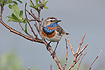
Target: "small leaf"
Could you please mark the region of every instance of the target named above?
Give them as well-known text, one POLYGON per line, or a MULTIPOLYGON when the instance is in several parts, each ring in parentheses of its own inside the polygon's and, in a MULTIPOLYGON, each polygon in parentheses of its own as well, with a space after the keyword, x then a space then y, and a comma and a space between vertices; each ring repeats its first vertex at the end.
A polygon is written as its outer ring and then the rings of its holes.
POLYGON ((23 15, 23 10, 21 10, 19 16, 21 19, 23 15))
POLYGON ((21 3, 23 2, 19 0, 18 0, 17 1, 21 3))
POLYGON ((12 1, 13 3, 18 5, 19 4, 15 1, 12 1))
POLYGON ((29 4, 30 2, 30 6, 33 6, 32 2, 30 0, 29 4))
POLYGON ((27 22, 25 25, 25 32, 27 35, 27 22))
POLYGON ((10 4, 7 6, 11 9, 12 9, 12 5, 10 4))
POLYGON ((43 7, 46 9, 48 9, 48 7, 46 6, 43 7))
POLYGON ((18 19, 12 12, 12 18, 16 20, 18 20, 18 19))
POLYGON ((18 22, 19 21, 17 17, 12 13, 12 16, 6 16, 9 18, 8 22, 15 21, 13 22, 18 22))
POLYGON ((13 4, 12 9, 13 12, 15 16, 19 17, 20 12, 19 7, 15 4, 13 4))
POLYGON ((38 1, 40 0, 36 0, 36 7, 38 5, 38 1))

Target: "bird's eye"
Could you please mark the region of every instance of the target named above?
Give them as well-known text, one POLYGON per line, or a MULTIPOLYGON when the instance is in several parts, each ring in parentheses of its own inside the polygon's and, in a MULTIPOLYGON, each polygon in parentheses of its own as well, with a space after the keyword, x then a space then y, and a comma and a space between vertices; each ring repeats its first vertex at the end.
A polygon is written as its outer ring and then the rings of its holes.
POLYGON ((54 22, 52 20, 49 21, 54 22))

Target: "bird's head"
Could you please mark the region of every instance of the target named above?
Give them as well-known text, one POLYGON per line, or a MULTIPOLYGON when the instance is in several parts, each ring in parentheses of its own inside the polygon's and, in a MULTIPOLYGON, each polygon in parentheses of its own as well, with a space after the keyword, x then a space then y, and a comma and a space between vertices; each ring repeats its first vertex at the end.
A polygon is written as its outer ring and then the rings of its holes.
POLYGON ((46 27, 52 24, 52 23, 56 23, 57 24, 59 22, 61 22, 61 20, 57 20, 57 18, 53 17, 48 17, 48 18, 44 20, 43 25, 43 27, 46 27))

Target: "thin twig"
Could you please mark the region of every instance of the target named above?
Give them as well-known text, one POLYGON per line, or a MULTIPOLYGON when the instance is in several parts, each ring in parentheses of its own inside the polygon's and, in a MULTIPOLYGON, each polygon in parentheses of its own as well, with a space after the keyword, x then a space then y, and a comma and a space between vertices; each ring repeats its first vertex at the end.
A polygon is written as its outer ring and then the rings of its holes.
POLYGON ((87 53, 87 51, 82 57, 79 63, 77 70, 78 70, 82 61, 84 57, 87 53))
POLYGON ((40 19, 38 19, 32 11, 32 8, 30 11, 36 21, 41 22, 40 19))
POLYGON ((29 1, 32 3, 33 7, 34 6, 34 2, 33 4, 32 0, 29 1))
POLYGON ((101 53, 102 52, 102 48, 100 52, 100 53, 99 53, 90 66, 89 70, 91 70, 92 66, 96 60, 97 60, 101 53))
POLYGON ((73 64, 66 70, 71 70, 71 68, 73 68, 76 63, 77 62, 73 62, 73 64))
POLYGON ((78 53, 80 49, 82 44, 83 44, 83 41, 85 37, 86 33, 84 33, 84 37, 83 35, 82 40, 80 44, 79 45, 78 49, 76 53, 78 53))
MULTIPOLYGON (((25 31, 21 24, 19 23, 20 26, 24 32, 25 32, 25 31)), ((34 38, 34 37, 27 32, 27 36, 28 35, 33 38, 34 38)))
POLYGON ((36 21, 34 25, 37 30, 38 34, 39 33, 39 29, 38 28, 37 23, 36 21))
POLYGON ((78 55, 82 53, 88 45, 87 43, 83 48, 78 54, 78 55))
MULTIPOLYGON (((30 21, 27 21, 30 28, 35 37, 37 38, 37 36, 34 31, 29 22, 30 21)), ((27 17, 26 8, 27 2, 25 5, 25 11, 26 21, 28 18, 27 17)))
POLYGON ((70 42, 70 41, 68 34, 67 37, 71 50, 73 54, 74 56, 75 54, 73 50, 72 45, 70 42))
POLYGON ((65 39, 66 43, 66 51, 67 49, 66 55, 66 59, 64 67, 64 70, 65 70, 66 65, 67 66, 68 54, 68 48, 67 43, 67 39, 65 39))
POLYGON ((52 65, 50 65, 50 70, 52 70, 52 65))
POLYGON ((4 4, 2 2, 1 5, 1 11, 0 18, 1 16, 0 20, 2 20, 2 16, 4 4))
POLYGON ((83 54, 81 52, 81 54, 76 61, 77 62, 78 62, 83 54))

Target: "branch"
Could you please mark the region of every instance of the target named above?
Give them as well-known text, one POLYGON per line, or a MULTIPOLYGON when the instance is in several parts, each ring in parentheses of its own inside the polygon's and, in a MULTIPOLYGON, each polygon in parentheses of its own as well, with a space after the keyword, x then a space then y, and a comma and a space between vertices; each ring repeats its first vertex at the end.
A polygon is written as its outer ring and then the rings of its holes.
MULTIPOLYGON (((25 32, 24 28, 22 26, 20 22, 19 24, 20 26, 23 31, 25 32)), ((31 36, 30 37, 34 38, 34 37, 27 32, 27 35, 31 36)))
POLYGON ((84 37, 83 35, 82 40, 80 44, 79 45, 77 52, 78 53, 80 49, 82 44, 83 44, 83 41, 85 37, 86 33, 84 33, 84 37))
POLYGON ((52 70, 52 65, 50 65, 50 70, 52 70))
POLYGON ((85 45, 81 51, 80 50, 81 46, 83 43, 83 41, 85 37, 85 32, 84 35, 82 38, 82 40, 78 47, 76 54, 73 50, 72 46, 70 42, 69 36, 67 34, 67 38, 72 52, 74 56, 73 64, 67 69, 69 70, 74 67, 74 66, 80 59, 82 55, 82 53, 88 45, 88 44, 85 45), (79 51, 80 51, 80 52, 79 53, 79 51), (78 58, 78 56, 79 56, 79 57, 78 58))
POLYGON ((2 20, 2 16, 4 4, 2 2, 1 5, 1 11, 0 18, 1 16, 0 20, 2 20))
POLYGON ((67 37, 71 50, 73 55, 75 55, 74 50, 73 52, 72 43, 71 45, 70 40, 68 34, 67 37))
POLYGON ((67 49, 66 55, 66 59, 64 67, 64 70, 65 70, 66 65, 67 66, 68 54, 68 48, 67 43, 67 39, 65 39, 66 43, 66 51, 67 49))
POLYGON ((84 57, 87 53, 87 51, 82 57, 79 63, 77 70, 78 70, 82 61, 84 57))
POLYGON ((42 43, 44 42, 40 39, 36 39, 23 34, 20 32, 10 27, 1 20, 0 19, 0 23, 7 28, 7 29, 16 34, 23 37, 28 40, 40 43, 42 43))
POLYGON ((35 37, 37 38, 37 36, 34 31, 29 22, 27 19, 29 18, 27 18, 26 7, 27 3, 25 3, 25 13, 26 19, 31 30, 35 37))
POLYGON ((99 53, 92 63, 89 69, 90 70, 91 70, 91 68, 94 63, 98 58, 99 57, 102 51, 102 48, 100 52, 100 53, 99 53))

